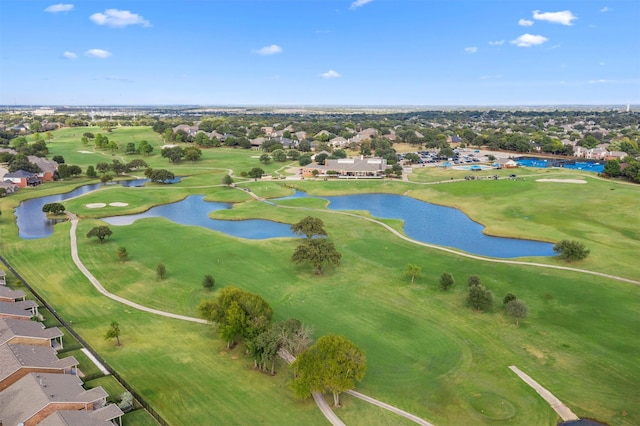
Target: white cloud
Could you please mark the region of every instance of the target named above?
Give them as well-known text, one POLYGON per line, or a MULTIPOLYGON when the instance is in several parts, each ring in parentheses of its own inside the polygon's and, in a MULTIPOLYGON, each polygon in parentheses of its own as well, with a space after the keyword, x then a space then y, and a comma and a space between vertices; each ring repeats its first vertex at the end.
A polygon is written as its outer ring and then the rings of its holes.
POLYGON ((337 72, 333 70, 330 70, 326 72, 319 75, 321 76, 321 77, 326 79, 339 78, 341 75, 337 72))
POLYGON ((350 9, 353 10, 354 10, 369 3, 373 1, 374 0, 356 0, 352 2, 350 9))
POLYGON ((468 53, 472 54, 477 52, 478 50, 478 48, 474 46, 470 47, 467 47, 463 50, 467 53, 468 53))
POLYGON ((572 21, 578 19, 572 12, 568 10, 556 12, 541 12, 537 10, 533 12, 533 19, 538 20, 569 26, 573 25, 572 21))
POLYGON ((548 41, 548 38, 540 35, 534 35, 526 33, 511 41, 510 43, 515 45, 519 47, 529 47, 542 44, 548 41))
POLYGON ((101 49, 91 49, 85 52, 85 56, 100 58, 107 58, 113 55, 109 52, 101 49))
POLYGON ((520 26, 524 26, 528 27, 533 25, 534 23, 534 21, 524 19, 520 19, 518 22, 518 23, 520 26))
POLYGON ((604 13, 612 11, 612 9, 608 7, 607 8, 606 6, 601 9, 600 8, 600 12, 604 13))
POLYGON ((488 44, 492 46, 496 46, 503 45, 505 42, 505 40, 499 40, 495 41, 489 41, 488 44))
POLYGON ((274 44, 272 45, 263 47, 260 49, 252 51, 254 53, 261 55, 272 55, 282 53, 283 49, 279 46, 274 44))
POLYGON ((89 19, 98 25, 106 25, 112 27, 124 27, 130 25, 141 25, 144 27, 149 27, 151 26, 150 22, 146 20, 140 15, 123 10, 113 9, 108 9, 103 13, 95 13, 90 16, 89 19))
POLYGON ((73 4, 56 4, 50 6, 43 10, 46 12, 52 13, 67 12, 73 10, 74 6, 73 4))
POLYGON ((78 55, 72 52, 66 51, 63 53, 63 57, 69 59, 76 59, 78 55))
POLYGON ((602 84, 614 82, 612 80, 600 79, 597 80, 589 80, 588 83, 591 84, 602 84))

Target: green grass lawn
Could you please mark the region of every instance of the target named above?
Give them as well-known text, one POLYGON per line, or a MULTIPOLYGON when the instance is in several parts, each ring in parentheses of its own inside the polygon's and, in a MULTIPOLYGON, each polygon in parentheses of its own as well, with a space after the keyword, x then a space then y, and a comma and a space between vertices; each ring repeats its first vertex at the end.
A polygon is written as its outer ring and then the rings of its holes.
MULTIPOLYGON (((201 286, 204 274, 213 274, 217 288, 234 284, 262 296, 272 305, 277 320, 296 317, 313 328, 317 337, 330 332, 344 335, 366 351, 369 371, 357 390, 425 418, 436 424, 556 424, 558 417, 539 396, 507 368, 516 365, 556 395, 579 416, 595 418, 613 424, 640 424, 639 363, 640 287, 584 274, 522 266, 486 263, 411 244, 390 234, 377 224, 328 211, 322 200, 288 200, 277 203, 295 208, 281 208, 253 201, 245 192, 218 186, 222 169, 247 170, 255 153, 239 150, 208 150, 203 162, 182 165, 186 179, 178 185, 137 188, 110 187, 65 203, 67 208, 83 216, 78 229, 80 258, 109 291, 147 306, 193 316, 199 300, 216 295, 201 286), (204 194, 209 200, 242 202, 233 209, 215 212, 212 216, 229 219, 255 217, 293 223, 310 214, 321 218, 343 258, 340 266, 316 277, 308 265, 295 265, 288 262, 297 241, 285 238, 257 241, 233 238, 217 232, 178 225, 162 219, 146 219, 124 227, 112 227, 115 234, 102 245, 84 236, 102 214, 123 214, 145 210, 155 204, 176 201, 192 194, 204 194), (467 276, 477 274, 496 297, 496 311, 481 314, 464 307, 467 276), (529 306, 529 316, 517 328, 499 307, 506 292, 514 293, 529 306), (436 286, 441 272, 452 272, 457 284, 447 293, 436 286), (402 275, 408 263, 419 265, 423 272, 413 285, 402 275), (88 202, 130 202, 126 208, 85 209, 88 202), (167 266, 168 279, 157 281, 154 269, 160 261, 167 266), (120 245, 128 248, 130 261, 119 263, 115 252, 120 245)), ((158 317, 128 308, 100 296, 74 267, 69 254, 69 223, 57 224, 53 236, 39 240, 19 240, 11 212, 19 197, 1 199, 2 254, 125 379, 171 424, 327 424, 312 401, 295 399, 287 386, 292 376, 283 365, 274 378, 253 371, 240 346, 228 352, 211 327, 158 317), (120 322, 123 346, 118 347, 103 337, 110 321, 120 322)), ((565 238, 582 240, 592 252, 589 258, 572 266, 640 279, 640 272, 633 268, 640 243, 640 219, 635 210, 640 188, 589 178, 586 185, 542 183, 529 176, 523 181, 470 181, 429 185, 395 181, 262 181, 241 183, 262 197, 278 197, 292 193, 290 186, 316 194, 384 192, 406 194, 425 200, 460 208, 494 234, 553 241, 565 238)), ((347 424, 406 424, 377 408, 345 395, 339 414, 347 424)), ((58 183, 31 193, 39 195, 67 187, 58 183)), ((543 177, 583 177, 565 172, 543 177)), ((65 153, 82 145, 69 140, 65 153)), ((538 262, 561 264, 555 259, 534 259, 538 262)), ((399 221, 387 221, 399 230, 399 221)))

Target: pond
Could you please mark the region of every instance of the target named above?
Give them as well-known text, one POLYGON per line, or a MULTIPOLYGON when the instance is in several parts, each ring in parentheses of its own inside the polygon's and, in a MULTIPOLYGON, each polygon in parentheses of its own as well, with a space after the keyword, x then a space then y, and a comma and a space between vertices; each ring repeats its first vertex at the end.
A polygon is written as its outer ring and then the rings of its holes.
MULTIPOLYGON (((404 232, 412 239, 427 243, 455 248, 474 254, 499 258, 507 258, 554 255, 552 244, 536 241, 488 236, 482 233, 484 227, 472 220, 457 209, 430 204, 410 197, 392 194, 360 194, 353 195, 318 197, 329 201, 329 210, 366 210, 376 217, 381 218, 400 219, 404 221, 404 232)), ((283 237, 295 237, 289 225, 266 220, 248 220, 234 221, 211 219, 208 213, 218 210, 231 208, 233 204, 209 202, 204 200, 204 195, 190 196, 179 202, 155 207, 141 214, 109 217, 102 219, 113 226, 124 226, 143 218, 162 217, 179 224, 202 227, 237 237, 249 239, 259 239, 283 237)), ((84 186, 68 193, 43 197, 23 202, 16 210, 20 237, 26 239, 42 238, 52 234, 54 222, 47 219, 41 210, 44 203, 59 202, 99 189, 102 184, 84 186)), ((291 196, 273 200, 308 197, 305 193, 297 192, 291 196)))
POLYGON ((140 219, 156 217, 161 217, 182 225, 197 226, 224 233, 232 236, 249 239, 261 239, 281 237, 297 237, 290 229, 290 225, 266 220, 241 220, 235 221, 212 219, 208 216, 210 212, 220 210, 232 208, 232 204, 205 201, 203 195, 193 195, 179 202, 154 207, 144 213, 132 215, 108 217, 101 219, 111 225, 118 226, 129 225, 140 219))
MULTIPOLYGON (((483 226, 473 221, 462 212, 454 208, 445 207, 425 202, 406 196, 391 194, 360 194, 355 195, 316 197, 325 199, 329 201, 329 209, 336 210, 366 210, 376 217, 381 218, 400 219, 404 221, 404 231, 406 235, 415 240, 432 244, 451 247, 475 254, 499 258, 508 258, 538 256, 553 256, 553 244, 537 241, 496 237, 483 234, 483 226)), ((280 199, 307 197, 305 193, 297 192, 296 194, 280 199)))

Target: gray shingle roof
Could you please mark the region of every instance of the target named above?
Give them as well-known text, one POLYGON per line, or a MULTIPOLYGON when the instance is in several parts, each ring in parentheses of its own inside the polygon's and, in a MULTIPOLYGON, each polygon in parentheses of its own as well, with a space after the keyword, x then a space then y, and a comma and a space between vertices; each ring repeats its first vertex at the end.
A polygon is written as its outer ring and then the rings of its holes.
POLYGON ((37 339, 45 339, 49 340, 63 336, 62 331, 56 327, 45 328, 43 324, 39 322, 8 318, 0 318, 0 344, 3 344, 15 337, 27 337, 37 339))
POLYGON ((0 382, 1 382, 22 368, 35 368, 63 370, 79 365, 78 361, 73 357, 68 357, 58 360, 57 353, 53 348, 46 346, 39 346, 19 344, 5 344, 0 346, 0 382))

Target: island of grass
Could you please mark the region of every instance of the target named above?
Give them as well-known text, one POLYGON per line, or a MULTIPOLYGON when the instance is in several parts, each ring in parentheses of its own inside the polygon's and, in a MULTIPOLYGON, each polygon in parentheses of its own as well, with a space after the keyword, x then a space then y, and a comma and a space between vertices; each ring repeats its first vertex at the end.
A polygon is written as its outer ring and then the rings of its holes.
MULTIPOLYGON (((232 169, 238 187, 248 187, 256 196, 269 198, 290 194, 294 188, 318 195, 377 192, 405 194, 427 201, 460 208, 494 235, 554 241, 567 239, 584 241, 592 253, 573 267, 640 280, 640 271, 632 267, 640 250, 640 219, 635 210, 640 188, 608 182, 576 172, 539 171, 539 178, 580 178, 588 182, 582 185, 503 180, 424 184, 394 181, 243 181, 238 173, 258 166, 274 170, 279 165, 263 165, 246 150, 216 148, 203 151, 202 160, 170 165, 155 152, 144 159, 153 167, 168 168, 185 179, 169 187, 150 183, 144 188, 109 187, 64 203, 67 209, 82 216, 78 229, 80 258, 110 292, 146 306, 195 317, 197 303, 213 294, 201 287, 203 274, 215 275, 216 288, 234 285, 260 295, 273 306, 276 321, 293 317, 314 328, 316 337, 331 333, 344 335, 366 352, 369 371, 357 390, 437 424, 557 424, 558 418, 548 405, 507 369, 515 364, 549 389, 576 414, 614 424, 640 424, 638 342, 640 287, 626 282, 576 272, 474 260, 404 241, 375 223, 331 212, 315 199, 277 201, 287 209, 257 201, 246 192, 220 185, 221 176, 232 169), (289 262, 297 241, 291 239, 245 240, 202 229, 177 225, 159 218, 142 220, 126 227, 113 227, 113 236, 103 244, 82 237, 93 227, 105 224, 98 219, 110 211, 84 208, 85 204, 123 202, 122 214, 138 212, 194 194, 204 194, 209 200, 238 202, 234 209, 216 212, 216 217, 270 219, 293 224, 312 213, 321 219, 342 257, 341 265, 316 276, 310 267, 289 262), (500 301, 507 292, 526 302, 530 313, 518 326, 497 306, 493 312, 480 313, 465 307, 467 276, 476 274, 500 301), (450 272, 457 283, 446 293, 438 286, 441 273, 450 272), (420 266, 423 273, 411 283, 403 276, 408 263, 420 266), (156 280, 155 267, 165 263, 169 275, 162 281, 156 280), (131 256, 127 262, 118 262, 117 247, 126 247, 131 256)), ((277 366, 278 373, 272 377, 255 372, 241 345, 229 351, 210 326, 188 323, 144 313, 101 297, 74 266, 69 253, 69 223, 56 224, 54 235, 40 240, 20 240, 11 211, 21 199, 65 190, 89 181, 80 179, 53 183, 0 200, 2 254, 68 322, 171 424, 233 423, 296 424, 327 424, 312 401, 296 399, 288 386, 291 376, 284 365, 277 366), (114 319, 120 324, 122 347, 105 340, 104 331, 114 319)), ((337 413, 346 424, 400 424, 404 421, 345 395, 337 413)), ((110 159, 112 153, 85 154, 78 138, 86 129, 73 128, 57 132, 51 151, 84 166, 96 163, 95 157, 110 159)), ((160 145, 159 137, 147 128, 116 128, 113 133, 124 141, 146 139, 160 145)), ((551 265, 566 264, 554 258, 523 259, 551 265)), ((400 230, 398 223, 383 221, 400 230)))

